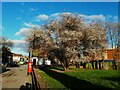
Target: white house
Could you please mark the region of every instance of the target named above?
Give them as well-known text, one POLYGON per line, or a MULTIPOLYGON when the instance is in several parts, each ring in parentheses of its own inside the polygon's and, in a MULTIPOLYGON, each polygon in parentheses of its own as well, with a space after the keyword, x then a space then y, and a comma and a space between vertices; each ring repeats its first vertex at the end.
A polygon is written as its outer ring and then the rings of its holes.
POLYGON ((23 58, 22 54, 19 54, 13 53, 13 61, 18 62, 20 61, 20 58, 23 58))
POLYGON ((38 63, 38 58, 36 57, 32 57, 32 59, 33 65, 37 65, 38 63))

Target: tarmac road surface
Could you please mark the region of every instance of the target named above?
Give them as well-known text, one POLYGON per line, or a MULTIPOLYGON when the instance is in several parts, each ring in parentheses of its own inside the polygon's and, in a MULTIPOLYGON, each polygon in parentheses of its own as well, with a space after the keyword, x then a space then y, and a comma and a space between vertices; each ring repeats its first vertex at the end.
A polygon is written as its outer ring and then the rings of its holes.
POLYGON ((27 75, 27 65, 22 65, 19 67, 14 67, 6 68, 9 70, 3 73, 2 74, 2 87, 3 89, 1 90, 5 90, 8 89, 8 88, 12 90, 13 89, 23 90, 23 88, 29 88, 29 90, 31 90, 32 82, 31 76, 29 75, 27 75))

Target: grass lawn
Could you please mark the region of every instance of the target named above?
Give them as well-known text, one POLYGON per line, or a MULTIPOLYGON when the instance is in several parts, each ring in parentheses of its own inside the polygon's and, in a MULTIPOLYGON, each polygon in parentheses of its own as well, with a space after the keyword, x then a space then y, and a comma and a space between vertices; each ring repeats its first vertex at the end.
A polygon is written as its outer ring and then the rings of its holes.
POLYGON ((95 70, 85 69, 75 68, 71 68, 67 71, 63 71, 55 69, 49 69, 39 70, 40 75, 45 83, 47 84, 49 88, 68 88, 66 89, 73 88, 102 88, 119 89, 120 87, 120 78, 119 71, 115 70, 95 70))

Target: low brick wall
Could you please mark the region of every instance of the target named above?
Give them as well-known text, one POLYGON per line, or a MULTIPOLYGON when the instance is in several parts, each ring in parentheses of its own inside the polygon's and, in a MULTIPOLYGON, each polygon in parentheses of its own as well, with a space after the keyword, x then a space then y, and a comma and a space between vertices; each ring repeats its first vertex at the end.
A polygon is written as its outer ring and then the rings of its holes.
POLYGON ((117 67, 118 70, 120 70, 120 62, 118 63, 118 62, 114 62, 114 61, 107 61, 107 60, 103 60, 103 61, 102 60, 101 61, 92 61, 92 62, 87 62, 83 64, 83 67, 88 69, 105 69, 105 70, 116 70, 116 67, 117 67), (115 66, 117 66, 115 67, 115 66))
POLYGON ((42 79, 39 74, 39 70, 38 69, 33 67, 33 71, 35 79, 36 89, 37 90, 41 90, 42 89, 47 90, 47 86, 45 84, 42 80, 42 79))

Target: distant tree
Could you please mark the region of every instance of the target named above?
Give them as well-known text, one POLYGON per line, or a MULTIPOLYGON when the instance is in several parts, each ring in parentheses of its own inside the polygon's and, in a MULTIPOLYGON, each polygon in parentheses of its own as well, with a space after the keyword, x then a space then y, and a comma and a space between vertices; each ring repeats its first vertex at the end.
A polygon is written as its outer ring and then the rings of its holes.
MULTIPOLYGON (((105 29, 103 24, 96 22, 91 22, 91 23, 87 25, 85 30, 83 32, 83 38, 80 43, 80 50, 82 55, 83 53, 83 59, 88 61, 93 60, 99 60, 104 59, 103 50, 106 46, 107 41, 106 43, 105 29)), ((95 67, 96 69, 98 68, 96 67, 95 67)), ((94 66, 93 64, 92 66, 94 66)))
POLYGON ((25 39, 28 43, 28 52, 32 52, 32 56, 42 57, 41 54, 45 52, 44 51, 45 49, 46 51, 49 46, 49 41, 50 43, 49 39, 50 40, 47 34, 48 33, 44 33, 46 32, 37 28, 31 28, 30 32, 28 33, 25 39))
POLYGON ((9 41, 6 37, 0 37, 0 44, 1 48, 2 46, 6 47, 10 49, 13 47, 13 43, 10 39, 9 41))
MULTIPOLYGON (((106 23, 105 27, 106 25, 106 34, 108 45, 110 48, 115 49, 115 53, 111 56, 113 56, 113 59, 117 60, 116 61, 120 60, 119 54, 120 55, 119 49, 120 45, 120 28, 119 30, 120 26, 120 23, 116 22, 116 23, 109 22, 107 23, 106 23)), ((117 70, 117 66, 115 62, 115 65, 114 65, 117 70)))
POLYGON ((9 58, 12 59, 12 57, 11 48, 13 47, 13 42, 9 40, 5 37, 0 37, 0 45, 2 56, 2 61, 4 65, 7 61, 8 63, 8 60, 9 58), (10 56, 11 56, 10 58, 9 56, 10 56))
POLYGON ((109 47, 113 49, 114 48, 118 47, 120 44, 120 28, 119 30, 120 24, 116 22, 117 23, 107 22, 105 26, 106 30, 106 34, 108 45, 109 47))

